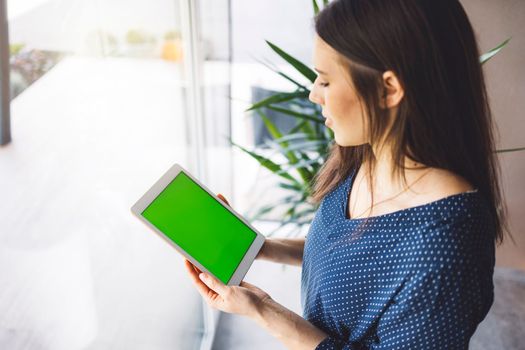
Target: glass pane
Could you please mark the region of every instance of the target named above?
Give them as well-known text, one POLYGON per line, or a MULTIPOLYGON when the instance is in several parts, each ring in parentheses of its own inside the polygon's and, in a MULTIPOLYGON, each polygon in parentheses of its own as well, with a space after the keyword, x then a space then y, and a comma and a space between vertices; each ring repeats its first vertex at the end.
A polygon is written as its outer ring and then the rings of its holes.
POLYGON ((231 137, 231 100, 230 96, 231 82, 231 53, 230 30, 230 6, 228 0, 203 0, 198 2, 201 33, 202 37, 202 54, 204 62, 203 75, 203 117, 204 159, 206 171, 204 180, 214 192, 223 194, 233 206, 232 152, 232 148, 229 141, 231 137))
POLYGON ((205 172, 212 180, 212 189, 228 189, 228 144, 220 137, 229 130, 229 96, 228 51, 227 1, 200 7, 197 17, 207 15, 211 21, 192 23, 183 18, 189 1, 161 0, 151 2, 131 0, 8 0, 11 80, 11 125, 13 142, 0 150, 0 223, 0 347, 12 349, 199 349, 210 316, 184 270, 181 256, 131 215, 129 208, 175 161, 192 170, 197 161, 190 156, 198 144, 189 136, 199 132, 204 135, 205 172), (193 130, 188 109, 188 91, 194 83, 187 74, 187 60, 197 61, 206 91, 197 103, 204 105, 203 118, 211 123, 204 130, 193 130), (189 26, 205 22, 198 43, 207 56, 193 58, 187 51, 189 26))
MULTIPOLYGON (((285 2, 276 0, 256 1, 232 0, 232 39, 233 43, 232 84, 232 124, 234 141, 250 150, 262 145, 269 136, 261 117, 252 112, 244 112, 254 103, 262 100, 277 92, 291 92, 297 89, 295 85, 267 67, 281 71, 299 82, 307 83, 302 75, 270 48, 266 40, 276 45, 305 64, 311 65, 313 44, 313 10, 312 3, 301 0, 289 0, 285 2)), ((285 196, 289 196, 290 192, 279 187, 279 177, 260 165, 255 159, 243 152, 235 149, 233 160, 235 198, 240 210, 249 217, 253 215, 264 206, 273 205, 285 196)), ((276 208, 263 216, 269 220, 263 224, 260 220, 254 224, 265 234, 277 227, 284 214, 284 205, 276 208)), ((295 119, 270 110, 265 110, 266 116, 282 131, 290 130, 296 123, 295 119)), ((278 163, 284 162, 277 152, 263 149, 256 150, 278 163)))

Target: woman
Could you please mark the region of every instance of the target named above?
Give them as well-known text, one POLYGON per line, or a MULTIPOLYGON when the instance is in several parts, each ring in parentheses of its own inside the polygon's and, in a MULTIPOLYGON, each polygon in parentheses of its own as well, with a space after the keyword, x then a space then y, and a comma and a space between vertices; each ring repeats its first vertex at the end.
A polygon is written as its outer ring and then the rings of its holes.
POLYGON ((485 317, 493 301, 494 242, 502 242, 505 218, 498 180, 498 168, 495 156, 491 117, 474 32, 458 0, 335 0, 315 17, 314 65, 318 75, 310 94, 310 100, 322 106, 326 126, 333 130, 335 142, 325 164, 315 179, 313 199, 321 203, 305 239, 268 239, 258 258, 302 266, 302 317, 286 309, 257 287, 245 282, 237 287, 228 287, 202 273, 188 262, 186 266, 199 290, 210 305, 224 311, 250 316, 291 349, 466 349, 477 326, 485 317))

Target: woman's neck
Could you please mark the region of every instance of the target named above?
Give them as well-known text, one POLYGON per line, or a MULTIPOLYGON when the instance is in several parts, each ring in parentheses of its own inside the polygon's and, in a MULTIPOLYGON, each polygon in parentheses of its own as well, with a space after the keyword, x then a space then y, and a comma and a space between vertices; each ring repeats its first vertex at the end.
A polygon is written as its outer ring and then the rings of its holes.
MULTIPOLYGON (((406 178, 406 183, 404 182, 402 177, 397 176, 397 165, 393 162, 392 152, 385 148, 381 151, 377 150, 374 151, 375 160, 374 176, 372 177, 373 185, 373 192, 381 197, 387 197, 395 194, 407 189, 407 187, 422 175, 426 171, 430 169, 423 164, 416 162, 405 156, 403 160, 405 169, 404 174, 406 178)), ((365 164, 364 168, 365 172, 368 169, 367 164, 365 164)), ((403 169, 401 173, 403 175, 403 169)))

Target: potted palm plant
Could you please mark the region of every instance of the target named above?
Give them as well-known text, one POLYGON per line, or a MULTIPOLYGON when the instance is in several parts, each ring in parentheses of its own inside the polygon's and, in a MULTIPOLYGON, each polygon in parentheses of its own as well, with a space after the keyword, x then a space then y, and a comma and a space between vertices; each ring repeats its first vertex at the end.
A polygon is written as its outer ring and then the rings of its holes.
MULTIPOLYGON (((324 123, 319 106, 309 101, 308 97, 310 93, 308 86, 313 83, 317 75, 311 68, 290 55, 273 43, 266 41, 270 48, 303 76, 305 82, 299 82, 281 71, 267 66, 283 78, 293 83, 296 87, 294 91, 288 92, 276 92, 250 106, 246 111, 261 119, 271 138, 264 141, 251 150, 235 143, 230 139, 231 144, 248 154, 262 166, 271 171, 278 180, 278 186, 287 190, 287 194, 273 203, 259 207, 253 215, 247 215, 252 220, 266 220, 266 215, 277 208, 284 208, 279 227, 275 230, 269 233, 269 237, 277 231, 286 227, 293 226, 287 235, 301 232, 303 226, 310 223, 317 208, 309 199, 312 192, 311 185, 313 178, 323 164, 330 146, 333 141, 333 134, 331 130, 324 127, 324 123), (290 118, 294 121, 294 125, 291 129, 284 131, 273 121, 267 116, 267 111, 279 112, 279 118, 290 118), (262 148, 270 148, 269 155, 267 150, 263 152, 262 148)), ((496 47, 480 56, 480 63, 484 64, 497 54, 511 40, 509 38, 496 47)), ((525 146, 519 148, 498 150, 497 152, 508 152, 524 150, 525 146)), ((320 11, 316 0, 312 0, 315 15, 320 11)), ((323 0, 323 6, 327 6, 328 0, 323 0)))

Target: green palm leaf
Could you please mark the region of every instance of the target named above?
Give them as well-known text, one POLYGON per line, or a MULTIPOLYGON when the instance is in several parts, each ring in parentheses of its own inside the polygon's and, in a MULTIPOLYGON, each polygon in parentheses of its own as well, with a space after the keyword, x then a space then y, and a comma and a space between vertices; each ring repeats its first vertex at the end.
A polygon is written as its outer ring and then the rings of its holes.
POLYGON ((277 46, 267 40, 266 41, 267 43, 275 52, 289 63, 305 77, 311 82, 313 83, 317 77, 317 75, 314 71, 304 64, 287 53, 281 49, 277 46))
POLYGON ((254 58, 254 59, 274 72, 279 75, 283 77, 294 84, 299 88, 303 90, 309 90, 304 85, 298 82, 286 74, 273 67, 272 67, 268 64, 256 58, 254 58))
POLYGON ((317 15, 319 12, 319 7, 316 1, 317 0, 312 0, 313 3, 314 15, 317 15))
POLYGON ((507 43, 512 39, 510 38, 509 38, 496 47, 492 49, 486 53, 480 56, 480 63, 483 64, 490 60, 493 57, 505 46, 507 45, 507 43))
MULTIPOLYGON (((275 163, 269 159, 265 157, 254 152, 250 151, 243 147, 237 144, 230 140, 231 144, 254 158, 259 162, 261 166, 265 167, 273 173, 276 173, 281 170, 281 166, 275 163)), ((298 183, 297 180, 290 175, 286 173, 280 173, 278 175, 294 183, 298 183)))
POLYGON ((324 120, 320 118, 314 116, 301 113, 297 112, 284 108, 274 106, 270 105, 265 106, 269 109, 300 119, 309 120, 320 124, 324 124, 324 120))
POLYGON ((280 103, 288 101, 297 98, 302 98, 307 97, 308 92, 300 91, 295 91, 297 92, 287 93, 278 93, 267 98, 254 104, 249 108, 244 111, 248 111, 263 107, 265 107, 274 103, 280 103))
MULTIPOLYGON (((282 136, 281 132, 277 128, 274 123, 271 122, 269 118, 260 111, 258 111, 267 129, 271 136, 277 139, 281 138, 282 136)), ((298 159, 294 154, 293 150, 287 150, 288 146, 289 147, 287 142, 281 144, 285 152, 283 152, 292 165, 298 163, 298 159)), ((302 179, 305 181, 311 177, 307 170, 301 168, 297 168, 297 170, 302 179)))
POLYGON ((513 152, 525 150, 525 147, 520 147, 520 148, 504 149, 500 150, 496 150, 496 153, 500 153, 513 152))

